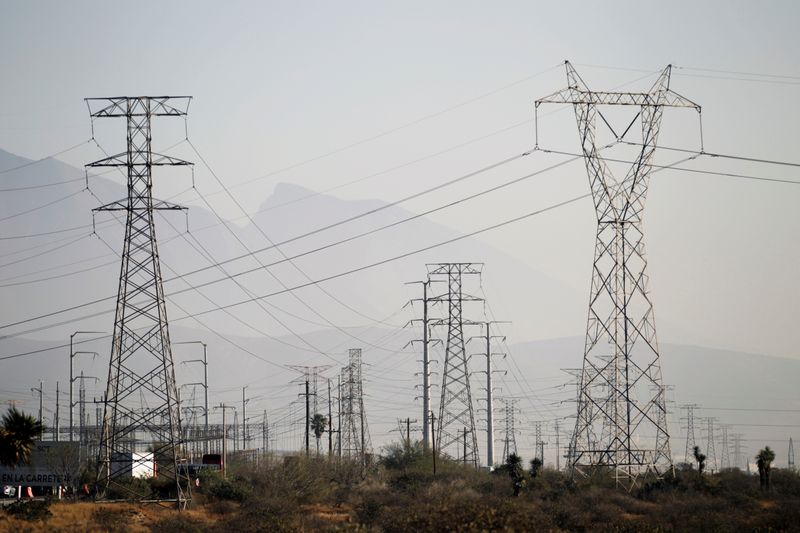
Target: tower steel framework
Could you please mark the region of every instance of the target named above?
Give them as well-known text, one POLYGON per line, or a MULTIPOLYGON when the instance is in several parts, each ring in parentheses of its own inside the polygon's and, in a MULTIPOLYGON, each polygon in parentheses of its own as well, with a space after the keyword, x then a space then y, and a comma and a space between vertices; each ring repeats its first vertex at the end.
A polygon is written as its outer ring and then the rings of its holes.
POLYGON ((448 285, 447 293, 430 299, 429 301, 447 303, 448 311, 447 319, 436 321, 434 325, 446 325, 447 331, 438 424, 436 435, 436 448, 440 453, 462 458, 464 464, 479 465, 478 447, 474 412, 470 384, 470 373, 465 345, 464 325, 480 325, 480 322, 465 320, 463 316, 463 301, 483 301, 479 298, 463 293, 463 276, 468 275, 481 275, 483 265, 478 263, 441 263, 427 265, 429 278, 445 277, 448 285))
POLYGON ((186 116, 191 97, 185 96, 143 97, 88 98, 87 103, 91 118, 125 118, 127 125, 127 148, 125 152, 91 163, 88 167, 123 167, 127 169, 127 198, 96 208, 95 212, 124 211, 127 215, 111 353, 98 458, 97 484, 105 497, 121 493, 129 499, 149 499, 152 495, 139 493, 128 483, 119 482, 130 477, 132 468, 153 470, 150 474, 173 481, 175 501, 180 509, 190 498, 190 484, 178 465, 182 458, 180 413, 154 222, 154 211, 159 210, 181 210, 186 208, 152 198, 152 166, 184 166, 192 163, 152 152, 151 119, 156 116, 179 117, 186 116), (151 452, 152 460, 141 459, 151 452))
POLYGON ((571 104, 574 110, 597 219, 597 229, 587 329, 571 461, 571 472, 585 474, 600 467, 611 468, 619 484, 632 488, 643 472, 662 473, 672 466, 666 411, 652 303, 648 287, 642 218, 663 110, 667 107, 690 108, 700 112, 700 106, 669 89, 671 66, 665 68, 649 92, 615 92, 590 90, 569 62, 565 62, 568 87, 536 101, 537 118, 540 104, 571 104), (639 118, 641 123, 641 142, 634 162, 622 180, 615 178, 596 146, 596 124, 598 116, 621 142, 639 118), (616 133, 600 110, 601 106, 632 106, 639 111, 621 135, 616 133))
POLYGON ((349 349, 349 364, 342 369, 341 376, 341 414, 340 455, 352 458, 357 458, 366 466, 367 456, 371 449, 371 442, 364 405, 362 366, 362 349, 349 349))
POLYGON ((510 399, 504 398, 502 401, 504 405, 505 431, 503 442, 503 446, 502 459, 505 464, 509 455, 517 453, 516 432, 516 413, 518 409, 516 406, 518 399, 510 399))

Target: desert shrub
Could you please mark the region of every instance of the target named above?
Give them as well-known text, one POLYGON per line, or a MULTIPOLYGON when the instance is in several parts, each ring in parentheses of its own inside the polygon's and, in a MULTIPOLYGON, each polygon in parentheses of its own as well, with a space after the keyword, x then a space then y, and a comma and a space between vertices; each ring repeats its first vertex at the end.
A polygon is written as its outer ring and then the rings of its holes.
POLYGON ((429 463, 432 470, 432 457, 430 452, 425 452, 422 442, 418 441, 413 443, 410 447, 403 444, 393 443, 388 445, 383 448, 384 453, 379 461, 381 465, 390 470, 402 470, 411 467, 420 466, 421 463, 429 463))
POLYGON ((267 498, 261 498, 242 506, 239 512, 217 523, 211 531, 226 533, 232 531, 239 533, 262 532, 287 533, 297 531, 298 508, 292 505, 284 505, 285 502, 279 499, 267 498))
POLYGON ((128 531, 132 517, 137 514, 136 510, 130 506, 117 504, 111 504, 109 505, 100 505, 95 508, 92 513, 92 521, 105 531, 114 533, 128 531))
POLYGON ((49 502, 36 500, 32 501, 28 501, 20 500, 4 507, 5 513, 19 519, 30 521, 34 521, 45 520, 52 516, 49 506, 49 502))
POLYGON ((800 476, 798 472, 785 469, 773 469, 771 475, 771 486, 774 494, 778 494, 788 496, 800 496, 800 476))
POLYGON ((227 479, 220 477, 209 483, 206 489, 206 493, 209 497, 221 500, 225 500, 241 502, 245 500, 250 493, 250 489, 249 484, 240 479, 227 479))
POLYGON ((183 513, 177 513, 163 518, 150 525, 151 531, 161 533, 186 533, 203 531, 203 524, 183 513))
POLYGON ((227 516, 235 513, 239 508, 238 504, 229 500, 212 500, 204 506, 213 514, 223 516, 227 516))

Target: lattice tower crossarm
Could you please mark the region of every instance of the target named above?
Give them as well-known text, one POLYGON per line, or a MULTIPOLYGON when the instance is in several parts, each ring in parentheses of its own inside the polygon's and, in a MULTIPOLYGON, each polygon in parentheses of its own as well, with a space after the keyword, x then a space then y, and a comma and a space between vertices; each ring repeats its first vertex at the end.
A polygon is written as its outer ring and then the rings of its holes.
POLYGON ((126 215, 125 241, 123 246, 114 329, 98 458, 98 486, 107 496, 109 489, 116 488, 132 499, 149 499, 152 495, 135 492, 130 483, 121 482, 131 476, 131 467, 157 469, 159 478, 173 480, 175 484, 175 501, 180 509, 190 498, 190 486, 185 473, 178 467, 184 456, 181 441, 181 421, 154 222, 154 210, 183 210, 181 206, 153 199, 152 166, 192 165, 186 161, 152 152, 151 118, 157 116, 185 116, 191 97, 144 97, 87 98, 91 118, 123 117, 127 124, 127 148, 125 152, 91 163, 88 167, 124 167, 127 171, 127 198, 103 206, 93 211, 124 211, 126 215), (152 462, 140 462, 132 455, 152 452, 152 462))
POLYGON ((436 435, 436 448, 439 452, 452 458, 460 457, 465 464, 479 465, 478 445, 470 382, 471 375, 465 345, 464 327, 470 325, 480 325, 480 322, 465 320, 463 316, 463 301, 481 301, 483 299, 466 294, 463 290, 464 275, 481 275, 482 263, 441 263, 427 265, 429 278, 444 277, 447 281, 448 288, 447 293, 431 298, 431 302, 447 303, 448 317, 434 324, 447 327, 447 331, 438 424, 436 435))
POLYGON ((672 465, 660 363, 653 310, 648 286, 642 217, 663 110, 667 107, 683 107, 701 111, 698 105, 673 91, 669 88, 671 65, 665 69, 648 93, 590 91, 570 63, 565 62, 568 87, 536 101, 536 108, 545 103, 571 104, 575 112, 581 145, 596 213, 597 229, 586 337, 571 461, 571 472, 587 474, 599 468, 611 468, 619 484, 632 488, 641 474, 652 471, 660 475, 672 465), (596 124, 598 115, 620 141, 624 138, 638 118, 641 123, 641 149, 623 180, 614 177, 596 146, 596 124), (620 136, 614 131, 598 107, 605 105, 638 107, 638 114, 620 136))

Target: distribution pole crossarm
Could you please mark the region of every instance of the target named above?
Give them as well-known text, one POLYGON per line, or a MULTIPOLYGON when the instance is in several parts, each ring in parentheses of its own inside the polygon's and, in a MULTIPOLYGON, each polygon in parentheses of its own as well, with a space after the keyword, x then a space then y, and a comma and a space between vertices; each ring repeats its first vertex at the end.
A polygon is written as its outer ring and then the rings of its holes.
POLYGON ((190 485, 186 469, 179 466, 186 459, 182 445, 180 412, 154 221, 154 211, 160 209, 179 209, 175 205, 153 199, 152 167, 160 165, 187 165, 185 161, 152 154, 152 118, 158 116, 184 116, 188 109, 190 97, 141 96, 132 97, 93 98, 85 100, 92 118, 121 117, 126 119, 127 152, 93 163, 88 166, 121 166, 127 169, 127 198, 99 208, 94 211, 126 211, 126 225, 107 385, 104 401, 103 425, 98 453, 97 483, 103 498, 113 488, 137 500, 150 499, 150 494, 140 493, 125 481, 133 468, 157 470, 159 478, 174 482, 174 500, 180 509, 190 501, 190 485))
POLYGON ((665 397, 652 303, 649 291, 642 219, 663 110, 668 107, 690 108, 700 112, 700 106, 670 89, 671 66, 664 69, 648 92, 610 92, 590 90, 570 63, 565 62, 568 87, 536 101, 536 108, 543 103, 572 104, 576 116, 579 135, 597 218, 597 232, 583 365, 579 380, 576 425, 571 441, 570 468, 573 473, 587 474, 599 468, 610 469, 621 487, 633 488, 641 475, 650 472, 660 475, 672 467, 665 397), (596 142, 596 127, 598 116, 619 142, 640 123, 641 140, 633 163, 624 178, 617 179, 600 154, 596 142), (606 105, 638 107, 637 114, 617 133, 599 108, 606 105))

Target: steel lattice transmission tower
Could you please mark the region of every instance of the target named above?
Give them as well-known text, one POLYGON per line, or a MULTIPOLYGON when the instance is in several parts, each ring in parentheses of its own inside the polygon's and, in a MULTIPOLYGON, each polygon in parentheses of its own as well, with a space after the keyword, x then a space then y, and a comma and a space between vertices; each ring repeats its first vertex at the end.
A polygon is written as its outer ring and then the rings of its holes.
POLYGON ((671 65, 665 69, 648 92, 622 92, 590 91, 570 63, 565 62, 568 87, 536 101, 536 110, 543 103, 572 104, 576 117, 580 140, 597 218, 597 231, 586 339, 573 443, 572 471, 587 474, 598 467, 612 468, 619 484, 632 488, 640 474, 650 471, 660 474, 672 466, 661 372, 652 303, 649 295, 642 217, 664 107, 690 108, 700 111, 700 106, 669 89, 671 65), (596 144, 596 124, 598 115, 621 142, 639 118, 641 123, 641 143, 636 144, 638 153, 623 180, 614 177, 596 144), (633 106, 639 111, 621 135, 616 133, 600 110, 604 106, 633 106))
POLYGON ((711 473, 720 470, 716 452, 714 427, 715 417, 707 417, 706 444, 706 453, 708 460, 708 469, 711 473))
POLYGON ((691 464, 694 461, 693 450, 697 443, 695 435, 695 419, 694 410, 699 407, 697 404, 686 404, 681 407, 687 410, 687 415, 685 418, 687 424, 686 427, 686 438, 684 459, 685 463, 691 464))
POLYGON ((725 424, 721 426, 722 436, 722 442, 720 462, 720 471, 731 467, 730 456, 729 451, 728 428, 725 424))
POLYGON ((470 384, 470 373, 465 345, 464 326, 481 324, 482 323, 465 320, 463 316, 463 301, 482 301, 482 299, 463 293, 463 276, 468 275, 480 275, 483 265, 478 263, 441 263, 427 265, 429 278, 443 277, 447 280, 448 292, 429 301, 447 303, 448 311, 447 319, 437 321, 434 325, 445 325, 447 329, 447 336, 445 344, 445 357, 442 381, 438 425, 436 433, 436 448, 440 453, 455 457, 462 457, 464 464, 479 465, 478 447, 474 412, 470 384))
MULTIPOLYGON (((86 165, 90 167, 123 167, 127 169, 127 198, 99 207, 93 211, 125 211, 126 225, 107 387, 104 399, 104 415, 98 458, 98 486, 107 492, 113 486, 131 492, 130 485, 115 483, 131 475, 130 466, 122 466, 132 461, 132 454, 153 452, 153 463, 133 461, 134 466, 157 468, 159 478, 175 480, 175 502, 181 508, 190 498, 188 478, 180 472, 181 448, 181 421, 154 222, 154 210, 180 210, 186 208, 152 198, 152 166, 192 164, 185 161, 152 152, 151 118, 158 116, 186 116, 191 97, 116 97, 86 99, 92 118, 125 118, 127 123, 127 151, 86 165)), ((148 494, 130 493, 135 499, 150 498, 148 494)))
POLYGON ((371 449, 371 441, 364 406, 362 367, 362 349, 349 349, 349 364, 341 370, 341 416, 340 455, 352 458, 358 458, 366 466, 367 455, 371 449))
POLYGON ((504 464, 507 460, 508 456, 512 453, 517 454, 516 432, 516 419, 515 415, 518 410, 516 406, 518 399, 503 399, 505 420, 505 433, 503 443, 504 444, 502 458, 504 464))

